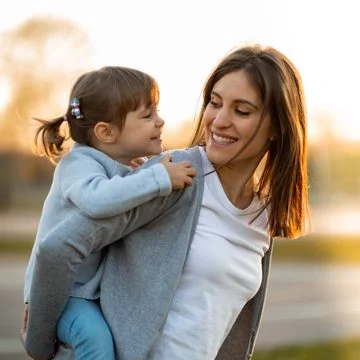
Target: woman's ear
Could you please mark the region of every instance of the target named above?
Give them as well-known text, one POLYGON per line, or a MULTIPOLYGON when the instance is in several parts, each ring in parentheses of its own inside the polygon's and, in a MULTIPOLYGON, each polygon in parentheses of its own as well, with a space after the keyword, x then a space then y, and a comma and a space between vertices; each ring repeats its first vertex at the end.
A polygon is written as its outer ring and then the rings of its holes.
POLYGON ((105 143, 114 143, 117 139, 119 133, 119 129, 114 125, 109 123, 103 122, 98 122, 94 127, 93 129, 94 135, 98 141, 105 143))
POLYGON ((269 141, 272 142, 276 140, 277 140, 277 133, 276 135, 275 131, 271 131, 271 134, 269 138, 269 141))

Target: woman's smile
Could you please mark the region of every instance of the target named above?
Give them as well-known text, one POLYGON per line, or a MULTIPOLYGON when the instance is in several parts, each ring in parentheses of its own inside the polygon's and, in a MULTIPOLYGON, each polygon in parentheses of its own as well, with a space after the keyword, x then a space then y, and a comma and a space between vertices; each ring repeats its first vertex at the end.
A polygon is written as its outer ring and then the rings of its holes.
POLYGON ((238 138, 231 137, 223 135, 220 135, 213 132, 212 135, 212 139, 216 144, 221 145, 227 145, 232 144, 238 141, 238 138))

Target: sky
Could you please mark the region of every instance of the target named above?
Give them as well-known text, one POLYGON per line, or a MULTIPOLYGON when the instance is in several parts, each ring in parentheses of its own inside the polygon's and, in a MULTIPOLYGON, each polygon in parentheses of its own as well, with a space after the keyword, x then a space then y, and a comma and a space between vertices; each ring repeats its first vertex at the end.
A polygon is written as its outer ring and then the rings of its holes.
MULTIPOLYGON (((180 1, 160 0, 95 1, 43 0, 34 1, 12 0, 0 14, 0 32, 10 31, 31 17, 51 15, 71 20, 88 33, 93 49, 92 66, 115 65, 135 67, 152 74, 159 83, 161 95, 159 110, 168 127, 178 127, 185 119, 193 119, 199 105, 202 87, 208 75, 222 57, 234 47, 254 42, 272 46, 285 53, 299 70, 303 79, 309 115, 309 134, 312 139, 318 139, 328 133, 324 131, 324 119, 330 120, 330 130, 336 136, 345 140, 360 142, 360 124, 359 111, 360 55, 358 35, 360 31, 360 23, 358 19, 357 2, 352 0, 296 0, 184 0, 180 1)), ((0 82, 0 99, 6 99, 6 84, 0 82)))

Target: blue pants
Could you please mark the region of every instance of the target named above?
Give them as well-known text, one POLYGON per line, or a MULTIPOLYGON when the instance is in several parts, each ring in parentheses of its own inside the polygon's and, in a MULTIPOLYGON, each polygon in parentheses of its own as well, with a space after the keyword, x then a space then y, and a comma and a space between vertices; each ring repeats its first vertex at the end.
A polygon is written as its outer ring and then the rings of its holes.
POLYGON ((59 341, 69 345, 74 351, 76 360, 115 360, 114 344, 110 330, 102 314, 99 304, 95 301, 71 297, 68 302, 59 320, 57 327, 57 333, 59 341))

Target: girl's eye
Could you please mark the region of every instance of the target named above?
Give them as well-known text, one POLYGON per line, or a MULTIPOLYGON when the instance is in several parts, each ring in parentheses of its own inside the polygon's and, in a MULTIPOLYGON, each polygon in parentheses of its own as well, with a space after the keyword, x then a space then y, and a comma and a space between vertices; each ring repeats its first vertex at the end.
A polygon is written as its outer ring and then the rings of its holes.
POLYGON ((151 108, 150 108, 146 114, 145 113, 144 118, 150 119, 150 118, 155 115, 160 111, 157 108, 153 107, 151 108))
POLYGON ((148 118, 147 119, 151 118, 152 114, 152 112, 150 109, 145 115, 144 113, 144 118, 148 118))

